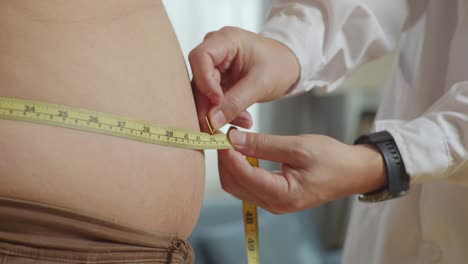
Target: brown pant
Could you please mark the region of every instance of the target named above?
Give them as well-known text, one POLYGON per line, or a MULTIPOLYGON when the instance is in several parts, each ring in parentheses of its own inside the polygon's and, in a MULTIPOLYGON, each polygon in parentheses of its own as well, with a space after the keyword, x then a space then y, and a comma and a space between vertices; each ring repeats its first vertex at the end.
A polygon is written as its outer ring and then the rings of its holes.
POLYGON ((10 199, 0 198, 0 264, 23 264, 98 263, 141 263, 150 264, 163 263, 192 264, 194 260, 193 250, 188 242, 172 236, 144 232, 111 223, 75 212, 35 203, 10 199))

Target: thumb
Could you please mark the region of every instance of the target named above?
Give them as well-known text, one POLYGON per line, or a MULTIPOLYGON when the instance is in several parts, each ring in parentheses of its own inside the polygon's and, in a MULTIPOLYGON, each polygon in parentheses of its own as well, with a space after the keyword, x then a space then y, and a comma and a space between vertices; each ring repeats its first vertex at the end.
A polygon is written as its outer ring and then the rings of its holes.
POLYGON ((247 156, 254 157, 265 160, 283 163, 286 163, 294 165, 296 162, 297 155, 301 146, 298 137, 290 136, 279 136, 263 134, 242 132, 232 128, 228 133, 229 140, 236 150, 247 156))

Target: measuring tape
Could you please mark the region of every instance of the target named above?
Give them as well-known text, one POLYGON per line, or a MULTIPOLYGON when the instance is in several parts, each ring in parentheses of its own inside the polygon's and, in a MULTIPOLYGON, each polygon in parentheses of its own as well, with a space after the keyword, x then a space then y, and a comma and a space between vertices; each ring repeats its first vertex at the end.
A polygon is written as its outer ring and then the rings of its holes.
POLYGON ((187 129, 173 128, 141 121, 137 121, 130 119, 110 114, 66 106, 16 98, 0 97, 0 118, 5 119, 30 122, 74 129, 119 137, 154 144, 178 148, 193 149, 230 149, 232 146, 227 138, 224 134, 209 135, 209 134, 187 129))
MULTIPOLYGON (((246 248, 247 256, 247 260, 248 264, 260 264, 259 244, 258 223, 258 214, 256 205, 252 203, 247 201, 242 201, 243 215, 244 229, 246 248)), ((258 159, 251 157, 245 157, 251 166, 259 168, 259 164, 258 159)), ((205 117, 206 122, 211 134, 215 133, 208 118, 205 117)))
MULTIPOLYGON (((225 134, 214 134, 207 118, 207 122, 211 130, 212 134, 204 133, 187 129, 173 128, 143 121, 138 121, 115 115, 78 108, 61 105, 22 99, 6 97, 0 97, 0 118, 9 120, 22 121, 73 129, 118 137, 159 145, 187 149, 232 149, 232 146, 225 134)), ((248 264, 259 264, 257 210, 255 205, 244 201, 243 208, 247 250, 248 264)), ((258 161, 252 158, 248 158, 250 165, 258 167, 258 161)))
MULTIPOLYGON (((256 205, 252 203, 247 201, 242 202, 243 207, 244 223, 244 228, 245 238, 246 244, 247 258, 249 264, 260 264, 259 244, 258 223, 258 216, 257 209, 256 205)), ((255 167, 259 167, 258 159, 250 157, 246 157, 251 166, 255 167)))

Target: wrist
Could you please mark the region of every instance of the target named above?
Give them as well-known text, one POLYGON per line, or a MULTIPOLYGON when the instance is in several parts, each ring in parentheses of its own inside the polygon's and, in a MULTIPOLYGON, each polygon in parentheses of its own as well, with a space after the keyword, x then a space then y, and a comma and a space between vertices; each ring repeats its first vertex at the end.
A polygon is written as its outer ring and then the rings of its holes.
POLYGON ((276 68, 271 71, 278 75, 271 77, 279 77, 273 85, 277 84, 278 88, 277 96, 278 98, 283 96, 299 81, 301 74, 301 66, 299 61, 295 53, 286 45, 280 41, 272 38, 264 37, 264 39, 268 42, 271 49, 271 53, 265 55, 271 58, 271 54, 275 54, 275 59, 274 63, 270 63, 276 68))
POLYGON ((357 185, 353 193, 357 194, 370 192, 382 188, 387 185, 387 178, 384 158, 378 149, 374 145, 368 144, 362 144, 360 145, 356 145, 350 146, 353 148, 356 159, 356 167, 354 175, 357 179, 357 185))
POLYGON ((401 197, 406 195, 409 190, 409 182, 410 180, 405 168, 404 163, 392 134, 387 131, 381 131, 366 135, 360 136, 354 143, 355 145, 364 144, 369 144, 375 147, 380 153, 383 159, 385 167, 386 184, 381 188, 360 195, 359 200, 363 202, 378 202, 401 197))

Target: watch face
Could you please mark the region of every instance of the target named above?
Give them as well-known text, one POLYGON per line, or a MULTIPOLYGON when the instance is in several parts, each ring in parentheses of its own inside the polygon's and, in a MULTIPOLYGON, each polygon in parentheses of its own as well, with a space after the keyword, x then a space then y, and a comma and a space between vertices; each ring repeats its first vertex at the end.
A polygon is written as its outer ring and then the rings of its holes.
POLYGON ((369 203, 379 202, 393 199, 398 198, 405 196, 408 192, 409 191, 402 191, 396 195, 392 195, 391 193, 386 190, 382 190, 374 192, 359 195, 358 198, 360 202, 364 202, 369 203))

